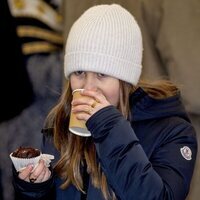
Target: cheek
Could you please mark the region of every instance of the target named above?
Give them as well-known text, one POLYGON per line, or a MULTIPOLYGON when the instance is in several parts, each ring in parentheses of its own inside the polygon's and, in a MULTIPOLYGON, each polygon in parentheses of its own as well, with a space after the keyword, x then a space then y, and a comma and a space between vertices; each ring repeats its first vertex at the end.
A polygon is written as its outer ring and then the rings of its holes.
POLYGON ((106 92, 104 93, 107 99, 110 103, 116 107, 118 106, 119 102, 119 95, 120 91, 119 87, 110 87, 110 89, 106 92))

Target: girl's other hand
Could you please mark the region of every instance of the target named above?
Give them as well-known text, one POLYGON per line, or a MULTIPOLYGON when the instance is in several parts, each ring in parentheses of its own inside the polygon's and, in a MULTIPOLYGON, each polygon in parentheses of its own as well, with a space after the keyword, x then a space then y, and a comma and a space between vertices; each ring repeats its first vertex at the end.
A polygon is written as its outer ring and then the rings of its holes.
POLYGON ((38 165, 33 171, 33 166, 31 165, 28 166, 23 170, 19 173, 18 177, 23 180, 28 182, 35 183, 40 183, 45 181, 48 180, 51 175, 51 173, 49 169, 45 166, 45 164, 44 160, 40 160, 38 165))

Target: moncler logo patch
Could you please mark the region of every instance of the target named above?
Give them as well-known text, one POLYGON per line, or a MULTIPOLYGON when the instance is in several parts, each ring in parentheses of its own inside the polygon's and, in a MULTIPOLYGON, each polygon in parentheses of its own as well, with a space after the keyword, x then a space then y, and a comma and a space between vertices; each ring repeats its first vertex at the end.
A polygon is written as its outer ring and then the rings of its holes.
POLYGON ((185 147, 180 148, 180 151, 183 157, 187 160, 191 160, 192 158, 192 153, 191 149, 187 146, 183 146, 185 147))

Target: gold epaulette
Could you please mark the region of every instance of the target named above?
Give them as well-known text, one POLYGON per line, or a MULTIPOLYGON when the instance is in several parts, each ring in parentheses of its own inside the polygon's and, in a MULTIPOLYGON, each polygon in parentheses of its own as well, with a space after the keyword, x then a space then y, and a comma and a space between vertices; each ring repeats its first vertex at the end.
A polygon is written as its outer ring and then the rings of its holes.
POLYGON ((62 20, 62 16, 53 8, 50 6, 45 2, 41 0, 8 0, 9 5, 11 13, 14 17, 21 17, 34 18, 42 22, 48 26, 52 29, 58 32, 62 32, 63 28, 62 20))
POLYGON ((24 55, 28 55, 38 53, 49 53, 60 49, 55 45, 51 44, 47 42, 42 41, 38 41, 36 42, 28 42, 23 44, 22 47, 22 51, 24 55))
POLYGON ((17 27, 17 32, 18 36, 22 38, 25 37, 30 37, 45 40, 50 42, 51 43, 59 44, 62 45, 63 43, 63 38, 62 34, 56 33, 50 30, 45 29, 33 26, 23 25, 17 27))

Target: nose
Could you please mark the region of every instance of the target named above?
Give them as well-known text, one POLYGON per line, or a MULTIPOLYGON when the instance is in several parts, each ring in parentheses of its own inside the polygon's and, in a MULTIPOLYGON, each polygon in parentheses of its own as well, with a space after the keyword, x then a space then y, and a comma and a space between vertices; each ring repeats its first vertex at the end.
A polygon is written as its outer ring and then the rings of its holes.
POLYGON ((84 89, 92 90, 96 90, 97 88, 97 84, 96 77, 95 73, 91 72, 88 72, 86 75, 84 85, 84 89))

